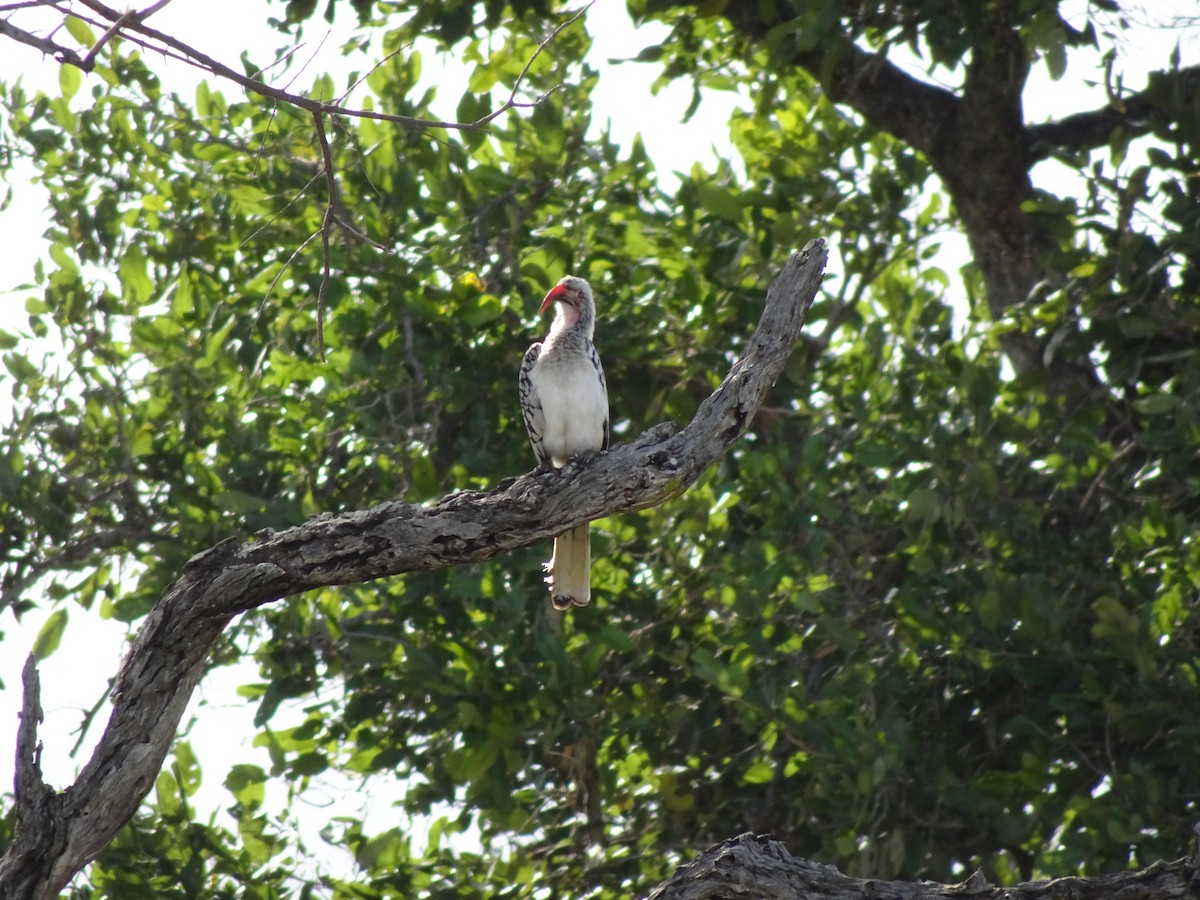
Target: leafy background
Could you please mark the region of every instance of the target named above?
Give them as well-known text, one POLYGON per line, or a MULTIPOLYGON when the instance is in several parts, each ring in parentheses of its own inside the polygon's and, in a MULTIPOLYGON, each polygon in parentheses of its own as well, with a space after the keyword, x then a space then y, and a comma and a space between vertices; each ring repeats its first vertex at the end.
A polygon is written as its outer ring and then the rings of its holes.
MULTIPOLYGON (((545 103, 498 119, 489 134, 409 130, 365 119, 330 127, 346 215, 385 251, 343 236, 335 241, 321 359, 316 304, 322 261, 314 244, 326 197, 310 116, 213 82, 185 97, 164 87, 155 59, 116 43, 87 83, 64 67, 58 94, 4 84, 0 133, 6 161, 32 159, 51 199, 50 252, 22 297, 27 316, 0 338, 13 410, 0 442, 0 559, 13 615, 52 610, 38 648, 46 656, 79 608, 135 627, 190 555, 226 537, 397 497, 419 503, 530 469, 513 374, 537 324, 533 304, 564 271, 586 275, 602 299, 600 330, 618 437, 692 415, 751 332, 767 284, 789 251, 820 234, 838 249, 837 264, 789 369, 743 444, 686 495, 660 508, 596 523, 595 605, 561 621, 545 604, 538 548, 484 565, 311 593, 242 618, 227 635, 213 667, 253 664, 258 676, 242 687, 268 760, 214 771, 182 740, 139 815, 73 888, 75 897, 635 896, 707 844, 747 829, 776 833, 792 851, 864 876, 957 880, 979 865, 994 881, 1118 870, 1180 855, 1197 813, 1200 731, 1197 650, 1200 376, 1194 97, 1164 94, 1150 154, 1119 130, 1105 147, 1058 161, 1078 177, 1046 181, 1029 209, 1054 235, 1048 286, 1002 318, 989 315, 977 266, 944 272, 936 252, 958 229, 957 211, 924 156, 839 106, 787 55, 846 25, 852 4, 797 4, 791 26, 751 41, 712 3, 681 18, 675 3, 632 2, 634 20, 666 22, 669 38, 628 52, 705 95, 735 92, 724 157, 668 178, 638 140, 624 145, 592 118, 590 97, 607 73, 587 61, 588 28, 564 29, 521 86, 545 103), (359 816, 267 805, 268 791, 295 801, 326 780, 399 791, 396 828, 369 827, 359 816), (1011 333, 1035 334, 1097 375, 1096 390, 1067 402, 1039 371, 1015 376, 1000 347, 1011 333), (204 778, 228 789, 221 813, 197 812, 194 799, 204 778), (345 849, 353 874, 321 870, 322 843, 345 849), (40 365, 33 339, 61 342, 60 366, 40 365), (302 838, 299 820, 317 818, 321 838, 302 838)), ((469 121, 496 107, 563 9, 543 2, 330 5, 338 16, 364 15, 362 45, 398 55, 366 76, 363 102, 395 114, 444 117, 422 59, 444 49, 471 72, 454 115, 469 121)), ((957 79, 980 38, 948 8, 894 2, 885 21, 851 21, 861 44, 895 53, 907 41, 941 79, 957 79)), ((1030 1, 1016 33, 1054 75, 1088 40, 1057 26, 1056 3, 1030 1)), ((319 30, 324 6, 264 4, 284 43, 319 30)), ((377 52, 340 81, 307 70, 297 76, 313 95, 334 96, 370 69, 377 52)), ((1092 5, 1091 43, 1121 43, 1120 17, 1092 5)), ((12 833, 12 797, 3 798, 0 841, 12 833)))

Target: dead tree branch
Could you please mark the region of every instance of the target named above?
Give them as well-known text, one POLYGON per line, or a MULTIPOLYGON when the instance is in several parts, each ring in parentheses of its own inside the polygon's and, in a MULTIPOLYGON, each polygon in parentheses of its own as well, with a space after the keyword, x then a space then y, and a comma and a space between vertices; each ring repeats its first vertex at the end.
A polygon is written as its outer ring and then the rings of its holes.
POLYGON ((799 339, 807 311, 819 287, 828 254, 823 241, 817 239, 792 256, 769 290, 760 323, 743 356, 682 431, 661 424, 628 443, 563 469, 511 478, 489 493, 460 491, 429 507, 389 501, 367 510, 323 515, 285 531, 260 533, 245 543, 234 537, 194 556, 147 617, 115 680, 111 719, 92 756, 74 784, 59 794, 42 783, 35 746, 39 714, 36 668, 28 664, 16 792, 17 823, 13 842, 0 861, 0 896, 8 900, 49 900, 103 849, 134 812, 154 782, 173 741, 178 724, 218 639, 234 615, 315 588, 359 582, 412 571, 478 562, 549 539, 584 521, 657 505, 683 492, 735 443, 748 426, 799 339))
POLYGON ((767 835, 744 834, 703 851, 692 863, 684 866, 650 893, 647 900, 722 900, 733 897, 753 897, 762 900, 880 900, 964 900, 1047 900, 1052 897, 1084 900, 1191 900, 1196 896, 1192 881, 1200 876, 1196 857, 1154 864, 1142 870, 1087 877, 1068 877, 1045 882, 1029 882, 1010 887, 991 886, 979 871, 960 884, 947 885, 930 882, 888 882, 850 877, 829 866, 792 856, 783 844, 767 835))

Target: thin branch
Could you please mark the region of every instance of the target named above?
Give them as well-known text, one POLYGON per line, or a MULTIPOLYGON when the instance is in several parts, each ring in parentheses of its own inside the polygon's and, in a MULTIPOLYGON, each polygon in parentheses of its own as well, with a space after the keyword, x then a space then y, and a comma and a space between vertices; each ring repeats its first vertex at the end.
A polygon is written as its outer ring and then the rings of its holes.
POLYGON ((325 361, 324 322, 324 312, 331 280, 330 233, 337 218, 335 210, 340 207, 340 194, 334 169, 331 151, 321 114, 313 113, 316 132, 321 150, 328 195, 326 208, 323 216, 321 229, 323 270, 317 298, 317 333, 320 360, 325 361))
POLYGON ((317 302, 317 333, 319 357, 323 363, 326 359, 324 336, 324 316, 331 278, 330 245, 329 234, 335 219, 332 213, 332 207, 327 207, 320 232, 322 240, 322 278, 318 289, 317 302))
POLYGON ((89 555, 119 547, 156 540, 162 538, 146 525, 129 524, 130 515, 124 524, 97 531, 88 537, 66 544, 52 552, 48 552, 40 559, 32 561, 24 560, 24 571, 14 576, 10 574, 0 586, 0 612, 17 602, 20 596, 41 578, 54 571, 76 566, 88 559, 89 555))
MULTIPOLYGON (((1037 161, 1057 153, 1073 153, 1106 146, 1118 129, 1130 136, 1135 137, 1150 133, 1155 128, 1155 108, 1148 89, 1122 97, 1119 104, 1111 104, 1095 109, 1070 115, 1058 120, 1032 125, 1027 128, 1027 142, 1032 157, 1037 161)), ((1168 73, 1167 77, 1180 79, 1181 85, 1200 75, 1200 66, 1192 66, 1168 73)))
POLYGON ((286 211, 302 197, 324 175, 324 171, 318 171, 309 180, 284 206, 277 211, 265 222, 259 226, 246 237, 239 242, 239 249, 243 248, 246 244, 283 216, 286 211))
POLYGON ((83 65, 83 61, 74 50, 16 27, 6 20, 0 20, 0 34, 11 38, 21 43, 26 44, 54 57, 60 63, 73 65, 87 71, 91 70, 83 65))
POLYGON ((388 247, 382 243, 373 239, 360 231, 347 221, 341 213, 335 213, 334 220, 340 228, 356 239, 380 251, 389 251, 388 247))
MULTIPOLYGON (((484 129, 468 124, 447 122, 352 109, 281 90, 245 75, 170 35, 144 25, 134 16, 127 22, 123 37, 148 50, 158 52, 235 83, 252 92, 307 111, 392 122, 417 130, 436 128, 479 131, 484 129), (160 45, 150 44, 135 37, 133 33, 141 34, 160 45)), ((95 0, 78 0, 110 23, 122 19, 123 14, 95 0)), ((62 62, 76 65, 85 71, 92 70, 81 65, 82 61, 74 51, 51 44, 48 51, 57 54, 62 62)))
POLYGON ((326 31, 325 35, 321 39, 317 46, 313 49, 308 58, 295 72, 285 85, 285 90, 290 89, 297 79, 302 75, 318 56, 329 36, 330 32, 326 31))
POLYGON ((274 68, 288 61, 294 55, 306 46, 306 42, 301 41, 284 52, 268 65, 257 70, 251 74, 250 78, 257 78, 274 68))
MULTIPOLYGON (((328 295, 332 283, 331 234, 335 224, 357 239, 381 251, 387 248, 350 225, 345 215, 330 146, 322 114, 313 112, 314 125, 321 152, 323 174, 326 182, 328 198, 319 232, 322 243, 322 276, 317 295, 317 336, 320 360, 325 361, 324 321, 328 295)), ((278 275, 267 292, 268 297, 278 280, 278 275)), ((300 249, 312 241, 311 236, 300 249)), ((296 257, 294 253, 289 262, 296 257)))
POLYGON ((327 207, 327 216, 332 215, 333 211, 341 208, 340 191, 337 182, 330 147, 324 125, 323 117, 318 113, 314 113, 313 117, 322 159, 324 175, 328 192, 327 207))
POLYGON ((80 67, 86 71, 91 71, 94 65, 97 56, 102 49, 113 37, 119 33, 120 29, 134 19, 137 15, 133 10, 129 10, 115 22, 111 24, 81 60, 80 67))
POLYGON ((267 302, 277 284, 295 260, 311 242, 321 234, 321 229, 314 232, 293 252, 270 284, 256 312, 256 316, 261 316, 267 302))
MULTIPOLYGON (((155 4, 145 13, 134 14, 122 13, 96 0, 78 0, 81 4, 111 23, 124 22, 124 37, 150 49, 165 53, 186 63, 238 84, 247 90, 316 114, 336 115, 390 122, 416 130, 435 128, 465 131, 485 131, 488 123, 507 110, 524 105, 515 101, 516 91, 529 68, 542 51, 562 30, 576 21, 590 8, 590 3, 556 29, 543 41, 527 63, 516 83, 508 101, 497 110, 471 123, 449 122, 383 113, 371 110, 349 108, 339 103, 322 101, 277 88, 247 76, 170 35, 147 26, 141 20, 161 4, 155 4), (133 37, 129 32, 137 32, 162 46, 147 45, 133 37)), ((16 38, 53 54, 62 62, 75 65, 87 72, 92 69, 74 51, 26 33, 0 22, 0 31, 16 38)))
POLYGON ((139 20, 143 21, 162 9, 172 1, 170 0, 159 0, 141 12, 138 16, 139 20))
POLYGON ((473 127, 482 127, 503 113, 513 108, 541 104, 556 88, 540 96, 534 103, 518 103, 515 98, 523 80, 536 60, 547 46, 565 29, 584 16, 597 0, 590 1, 570 18, 558 26, 542 41, 526 63, 515 81, 508 100, 498 109, 472 123, 473 127))
POLYGON ((96 716, 100 713, 111 693, 112 684, 110 680, 94 705, 86 711, 77 730, 78 738, 69 753, 70 758, 74 758, 85 741, 96 716))
POLYGON ((381 67, 389 62, 403 51, 408 49, 412 46, 411 42, 408 44, 402 45, 376 62, 369 70, 362 75, 342 94, 337 99, 338 103, 343 104, 353 91, 381 67))

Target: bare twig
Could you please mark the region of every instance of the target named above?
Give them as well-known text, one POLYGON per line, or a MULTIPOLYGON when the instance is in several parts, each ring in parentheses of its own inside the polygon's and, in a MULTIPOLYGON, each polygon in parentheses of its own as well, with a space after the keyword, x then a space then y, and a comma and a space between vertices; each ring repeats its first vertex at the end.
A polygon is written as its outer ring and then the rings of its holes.
MULTIPOLYGON (((342 203, 330 146, 322 114, 314 112, 313 117, 315 130, 321 152, 322 172, 326 182, 328 197, 319 232, 322 243, 322 276, 317 297, 317 332, 319 355, 323 362, 326 358, 324 336, 324 317, 328 295, 332 280, 330 243, 332 229, 335 224, 355 238, 379 250, 387 250, 385 246, 364 234, 350 224, 345 215, 345 209, 342 203)), ((283 271, 272 282, 267 294, 269 296, 283 271)), ((308 245, 316 234, 305 241, 300 249, 308 245)), ((315 181, 318 176, 314 176, 304 190, 315 181)), ((288 264, 296 257, 294 253, 288 264)))
POLYGON ((584 16, 597 0, 591 0, 569 19, 559 25, 542 41, 526 63, 514 84, 507 101, 498 109, 474 122, 472 126, 482 127, 510 109, 536 105, 544 101, 553 91, 543 94, 531 103, 520 103, 516 101, 516 95, 525 77, 536 60, 547 46, 565 29, 584 16))
POLYGON ((100 51, 120 30, 138 15, 132 10, 128 10, 117 21, 112 23, 85 55, 80 62, 79 67, 89 72, 94 65, 96 57, 100 51))
MULTIPOLYGON (((509 98, 500 108, 471 123, 450 122, 384 113, 371 110, 349 108, 339 103, 315 99, 274 87, 245 75, 170 35, 145 25, 143 19, 152 11, 160 7, 161 3, 155 4, 142 13, 130 14, 120 12, 97 0, 79 0, 80 3, 110 23, 122 23, 117 32, 143 46, 162 52, 196 67, 238 84, 247 90, 316 114, 337 115, 391 122, 417 130, 433 128, 467 131, 483 131, 490 122, 509 109, 533 105, 543 100, 544 96, 533 103, 520 103, 515 100, 517 92, 532 63, 561 31, 581 18, 590 7, 590 3, 565 22, 555 28, 532 55, 515 84, 509 98), (132 33, 140 34, 159 45, 148 45, 134 37, 132 33)), ((0 21, 0 31, 54 55, 63 63, 75 65, 85 71, 91 71, 95 60, 86 61, 70 49, 20 30, 0 21)))
POLYGON ((92 724, 110 696, 112 685, 111 679, 93 706, 86 711, 77 731, 78 739, 69 752, 69 756, 74 758, 86 739, 92 724))
POLYGON ((322 116, 314 112, 313 118, 321 151, 328 195, 327 203, 320 230, 323 254, 323 271, 317 298, 317 334, 320 359, 325 361, 324 326, 324 311, 331 277, 330 248, 330 232, 337 217, 336 211, 340 206, 340 194, 333 165, 332 156, 322 116))
POLYGON ((322 240, 322 278, 319 286, 317 298, 317 335, 319 356, 322 362, 326 360, 324 337, 324 314, 331 278, 330 243, 329 234, 335 219, 332 210, 332 206, 328 206, 324 215, 320 232, 322 240))
POLYGON ((310 54, 307 60, 302 63, 286 84, 284 89, 288 91, 295 82, 313 62, 324 46, 329 36, 328 30, 310 54))
POLYGON ((321 230, 314 232, 291 254, 286 262, 272 281, 260 302, 256 315, 261 316, 267 301, 278 283, 297 257, 302 253, 307 246, 321 234, 321 230))
POLYGON ((379 60, 366 72, 362 75, 341 95, 337 99, 337 103, 343 103, 355 89, 381 67, 389 62, 403 51, 411 47, 411 43, 399 47, 379 60))
MULTIPOLYGON (((97 52, 114 37, 119 35, 145 48, 157 51, 235 83, 247 90, 313 113, 387 121, 417 130, 433 128, 466 131, 484 131, 489 123, 511 109, 535 106, 544 101, 553 90, 529 102, 517 101, 516 96, 532 64, 561 32, 584 16, 596 0, 590 2, 549 34, 533 53, 515 82, 509 97, 498 109, 470 123, 448 122, 347 107, 340 102, 328 102, 277 88, 237 71, 174 37, 145 25, 143 21, 170 1, 160 0, 141 12, 120 12, 96 0, 78 0, 108 23, 109 27, 86 56, 82 57, 73 49, 23 30, 6 21, 0 21, 0 33, 54 56, 60 63, 73 65, 88 73, 93 70, 97 52), (133 33, 140 34, 157 45, 138 39, 133 33)), ((380 63, 395 55, 396 51, 380 63)))
MULTIPOLYGON (((48 573, 77 565, 87 561, 92 554, 159 538, 150 527, 140 524, 131 524, 133 517, 129 516, 123 524, 97 531, 85 538, 66 544, 53 552, 47 552, 41 559, 25 561, 19 574, 9 576, 0 586, 0 612, 16 603, 23 593, 48 573)), ((91 496, 89 500, 93 502, 98 498, 91 496)))
POLYGON ((19 42, 33 47, 53 57, 61 63, 73 65, 87 71, 91 68, 83 66, 83 61, 74 50, 16 27, 6 20, 0 20, 0 35, 5 35, 19 42))
POLYGON ((309 180, 289 201, 266 221, 239 242, 239 249, 243 248, 250 241, 279 219, 295 203, 318 181, 323 177, 324 171, 317 171, 309 180))
POLYGON ((340 228, 356 239, 373 247, 374 249, 382 251, 389 251, 388 247, 382 243, 371 238, 360 231, 347 221, 341 213, 335 213, 334 220, 340 228))
POLYGON ((159 0, 148 7, 139 14, 139 20, 143 21, 162 9, 172 1, 170 0, 159 0))
POLYGON ((257 78, 274 68, 288 61, 294 55, 306 46, 306 42, 302 41, 284 52, 280 55, 270 64, 257 70, 251 74, 250 78, 257 78))

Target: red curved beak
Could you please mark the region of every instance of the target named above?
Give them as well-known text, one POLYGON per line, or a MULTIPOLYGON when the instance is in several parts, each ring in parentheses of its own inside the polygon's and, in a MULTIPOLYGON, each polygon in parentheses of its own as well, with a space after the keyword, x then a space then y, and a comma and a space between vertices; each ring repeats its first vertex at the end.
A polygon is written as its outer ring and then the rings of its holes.
POLYGON ((539 313, 543 312, 554 302, 559 300, 567 294, 567 288, 560 284, 550 290, 544 299, 539 309, 539 313))

